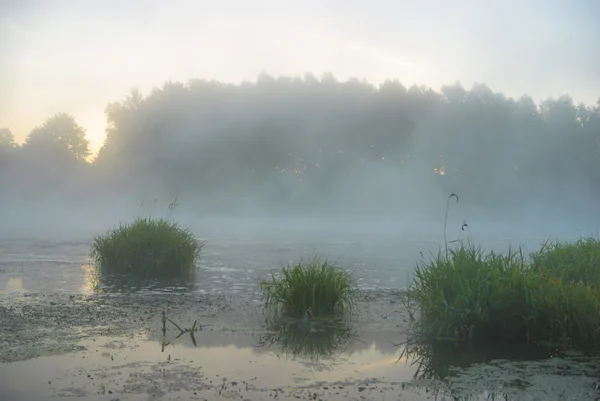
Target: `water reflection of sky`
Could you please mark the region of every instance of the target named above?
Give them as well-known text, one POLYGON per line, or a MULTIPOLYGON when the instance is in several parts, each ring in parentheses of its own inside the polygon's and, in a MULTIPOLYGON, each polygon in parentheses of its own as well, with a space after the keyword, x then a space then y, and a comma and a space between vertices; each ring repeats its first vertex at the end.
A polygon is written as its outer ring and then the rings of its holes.
POLYGON ((381 353, 373 343, 358 351, 348 353, 335 364, 335 369, 320 369, 300 358, 282 358, 277 348, 258 352, 251 338, 241 333, 229 333, 204 331, 197 333, 198 346, 194 347, 188 337, 183 337, 167 346, 163 353, 160 341, 153 340, 142 334, 135 337, 105 337, 84 341, 87 351, 65 355, 42 357, 32 360, 8 364, 0 364, 0 387, 18 399, 36 400, 51 395, 95 396, 101 388, 116 395, 128 393, 134 397, 140 393, 148 396, 151 388, 162 387, 161 391, 201 392, 211 400, 223 382, 249 383, 250 389, 260 392, 272 389, 314 385, 318 383, 351 383, 375 378, 389 382, 405 382, 411 379, 413 372, 403 364, 395 364, 399 356, 381 353))
MULTIPOLYGON (((359 233, 311 233, 277 237, 273 235, 253 236, 249 234, 233 237, 219 236, 208 238, 193 282, 172 282, 126 283, 125 287, 115 285, 115 279, 105 285, 107 291, 162 291, 240 294, 257 291, 259 282, 286 263, 315 255, 327 258, 354 271, 360 287, 369 289, 386 288, 403 288, 406 284, 406 279, 423 253, 425 257, 439 249, 441 238, 421 233, 413 235, 390 232, 384 234, 371 232, 367 236, 359 233)), ((88 264, 89 241, 68 242, 31 240, 0 240, 0 293, 27 291, 50 293, 90 293, 92 289, 92 271, 88 264)), ((509 242, 502 236, 485 240, 490 247, 505 248, 509 242)), ((515 242, 535 249, 542 239, 531 238, 520 240, 516 238, 515 242)))
POLYGON ((583 376, 564 376, 559 366, 568 362, 556 360, 514 364, 500 361, 496 364, 476 366, 451 380, 452 384, 412 380, 416 367, 405 359, 398 360, 401 350, 390 353, 382 352, 364 336, 365 346, 359 350, 347 350, 335 361, 322 361, 323 365, 316 365, 302 358, 284 357, 278 348, 257 351, 254 337, 242 332, 201 331, 196 334, 198 345, 194 347, 189 337, 182 336, 178 342, 168 335, 172 343, 162 350, 161 342, 143 332, 131 336, 111 337, 101 336, 83 341, 86 351, 57 356, 46 356, 22 362, 0 364, 0 389, 5 400, 40 400, 55 396, 92 400, 122 399, 133 400, 173 400, 196 399, 224 400, 243 399, 251 400, 268 399, 311 399, 316 392, 318 399, 337 400, 361 399, 368 400, 393 400, 402 399, 416 401, 432 399, 444 400, 459 399, 483 400, 508 395, 508 399, 594 399, 592 388, 595 379, 583 376))

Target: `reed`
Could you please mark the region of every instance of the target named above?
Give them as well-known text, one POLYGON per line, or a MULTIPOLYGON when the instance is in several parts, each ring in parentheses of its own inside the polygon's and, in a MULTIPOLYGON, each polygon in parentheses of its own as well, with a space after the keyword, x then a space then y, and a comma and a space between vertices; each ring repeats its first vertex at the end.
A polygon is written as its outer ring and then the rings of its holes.
POLYGON ((405 301, 417 334, 428 341, 462 341, 492 344, 504 343, 531 344, 548 344, 581 347, 600 346, 600 294, 599 283, 600 241, 589 238, 572 243, 545 243, 540 250, 525 257, 521 250, 517 251, 511 249, 505 253, 486 252, 472 244, 461 244, 456 248, 439 254, 430 261, 419 262, 405 301))
POLYGON ((283 268, 280 276, 272 275, 270 280, 260 282, 265 298, 265 308, 271 312, 283 314, 294 317, 306 317, 331 315, 352 310, 357 293, 356 285, 351 275, 348 271, 341 269, 325 260, 315 258, 307 262, 302 260, 297 263, 283 268))
POLYGON ((90 254, 91 258, 95 261, 96 267, 101 274, 108 273, 114 273, 130 275, 141 277, 173 277, 189 275, 194 272, 196 261, 204 244, 205 243, 197 240, 189 229, 182 229, 175 223, 163 219, 137 218, 131 223, 123 224, 103 235, 99 235, 94 238, 90 254))

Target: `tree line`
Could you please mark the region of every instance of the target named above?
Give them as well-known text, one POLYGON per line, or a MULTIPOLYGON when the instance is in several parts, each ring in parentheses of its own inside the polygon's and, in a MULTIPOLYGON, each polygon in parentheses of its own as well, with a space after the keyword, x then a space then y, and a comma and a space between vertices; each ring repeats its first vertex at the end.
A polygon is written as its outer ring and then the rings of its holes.
POLYGON ((8 192, 19 195, 43 194, 51 190, 80 200, 98 194, 126 192, 145 199, 166 196, 201 200, 202 207, 229 210, 255 203, 310 210, 333 210, 342 203, 349 208, 378 208, 381 212, 397 209, 407 200, 456 192, 484 213, 520 209, 525 202, 553 199, 554 204, 568 208, 585 199, 600 199, 600 98, 596 105, 577 104, 567 95, 535 103, 528 95, 515 100, 478 83, 468 90, 457 84, 442 87, 439 92, 424 86, 405 87, 399 81, 388 81, 378 86, 354 79, 339 83, 331 74, 318 78, 309 74, 301 78, 260 76, 256 83, 230 84, 196 79, 186 83, 168 82, 145 96, 135 89, 129 96, 106 107, 107 129, 105 143, 92 161, 84 129, 67 113, 57 114, 35 128, 19 146, 8 128, 0 129, 0 183, 8 192))

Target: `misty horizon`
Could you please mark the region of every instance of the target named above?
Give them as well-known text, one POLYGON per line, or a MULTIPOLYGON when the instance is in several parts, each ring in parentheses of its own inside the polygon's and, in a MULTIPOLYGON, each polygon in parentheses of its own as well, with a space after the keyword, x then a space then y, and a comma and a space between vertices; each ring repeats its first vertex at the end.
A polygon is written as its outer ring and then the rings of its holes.
MULTIPOLYGON (((332 72, 325 72, 319 76, 307 71, 303 74, 290 76, 282 75, 276 76, 264 71, 259 74, 255 80, 244 80, 240 82, 230 81, 222 81, 214 79, 198 78, 191 78, 186 81, 176 81, 166 80, 162 86, 152 86, 148 93, 159 91, 166 85, 170 84, 181 85, 189 85, 195 82, 213 82, 219 84, 241 88, 257 84, 261 79, 285 81, 314 81, 330 80, 341 83, 357 83, 371 87, 373 91, 378 91, 387 85, 398 84, 407 88, 425 88, 439 94, 443 94, 444 89, 452 86, 463 87, 462 83, 458 80, 444 84, 437 90, 425 84, 414 84, 407 86, 399 79, 386 78, 379 84, 355 77, 350 77, 346 80, 338 80, 332 72)), ((508 99, 527 99, 534 102, 538 111, 541 103, 555 100, 566 97, 570 98, 576 105, 584 107, 593 107, 600 103, 600 94, 593 102, 590 97, 590 102, 577 101, 569 93, 559 93, 536 102, 534 98, 525 92, 516 97, 507 96, 508 99)), ((106 133, 109 128, 107 125, 100 143, 97 138, 90 138, 87 128, 83 127, 85 131, 85 137, 88 141, 90 154, 87 160, 92 163, 106 140, 106 133)), ((46 116, 43 120, 36 123, 28 133, 21 132, 20 135, 14 132, 8 124, 3 124, 0 120, 0 129, 7 129, 11 131, 16 144, 23 145, 31 131, 35 130, 50 116, 46 116)), ((68 110, 57 110, 50 115, 65 114, 73 116, 77 120, 76 116, 68 110)), ((486 83, 474 82, 471 88, 487 87, 486 83)), ((133 86, 129 90, 129 95, 134 92, 143 95, 138 87, 133 86)), ((495 93, 505 96, 502 91, 493 91, 493 88, 488 88, 495 93)), ((105 106, 115 103, 115 98, 105 106)), ((106 115, 106 106, 102 112, 106 115)))
POLYGON ((513 99, 480 84, 466 90, 459 84, 445 86, 438 92, 423 86, 406 87, 394 80, 376 87, 358 79, 340 82, 333 75, 274 78, 263 73, 254 84, 234 85, 211 81, 168 82, 145 96, 135 88, 126 98, 106 106, 107 137, 96 158, 89 161, 90 151, 84 128, 67 112, 52 116, 34 129, 22 145, 17 145, 9 128, 0 132, 0 181, 3 187, 4 228, 55 221, 63 225, 82 219, 114 224, 139 214, 170 214, 168 206, 175 198, 181 203, 174 215, 186 221, 213 218, 285 218, 390 219, 426 226, 441 220, 449 193, 459 194, 462 219, 498 223, 507 219, 541 227, 568 224, 594 226, 599 209, 596 200, 600 193, 600 101, 595 105, 575 104, 568 95, 536 104, 529 96, 513 99))
POLYGON ((592 0, 569 2, 485 2, 464 0, 448 3, 431 0, 420 2, 378 0, 368 3, 333 0, 284 3, 267 0, 250 3, 228 0, 221 2, 175 0, 168 4, 158 1, 2 1, 0 19, 0 228, 5 233, 67 231, 85 226, 97 231, 139 215, 171 215, 185 222, 228 219, 271 219, 275 222, 308 219, 360 221, 365 228, 370 220, 382 225, 439 226, 450 193, 459 194, 460 202, 452 206, 453 228, 467 220, 472 227, 505 226, 518 233, 538 229, 549 235, 596 226, 600 191, 600 53, 598 49, 600 4, 592 0), (180 204, 173 213, 167 206, 176 198, 180 204))

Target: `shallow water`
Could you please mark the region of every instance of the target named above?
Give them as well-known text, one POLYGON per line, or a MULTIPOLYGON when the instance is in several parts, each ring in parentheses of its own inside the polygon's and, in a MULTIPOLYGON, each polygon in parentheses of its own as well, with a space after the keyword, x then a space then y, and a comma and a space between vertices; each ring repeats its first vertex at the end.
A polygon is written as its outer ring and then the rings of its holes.
MULTIPOLYGON (((326 227, 314 224, 297 227, 283 224, 266 226, 256 223, 244 225, 229 222, 221 224, 212 223, 209 230, 193 230, 206 234, 200 238, 206 241, 194 280, 190 282, 168 281, 119 284, 117 279, 102 283, 107 291, 190 292, 220 294, 238 294, 258 291, 259 282, 280 269, 282 265, 304 258, 315 256, 327 258, 353 271, 361 289, 404 288, 415 265, 423 257, 427 258, 443 247, 443 236, 432 227, 395 226, 393 222, 367 225, 363 223, 328 223, 326 227)), ((49 293, 91 293, 90 273, 93 269, 87 264, 92 234, 87 237, 67 240, 39 239, 0 239, 0 294, 23 291, 49 293)), ((546 236, 507 230, 488 235, 478 234, 475 239, 488 249, 506 249, 509 245, 524 246, 526 250, 535 250, 546 236)), ((468 233, 449 231, 448 240, 459 239, 468 240, 468 233)))
MULTIPOLYGON (((430 227, 398 227, 393 223, 373 225, 357 224, 329 224, 324 228, 251 224, 243 226, 230 222, 204 230, 201 239, 207 240, 194 281, 123 282, 114 277, 103 282, 107 295, 92 295, 92 269, 87 260, 92 233, 75 238, 0 239, 0 400, 39 400, 76 397, 83 400, 256 400, 271 399, 360 400, 493 399, 596 399, 599 361, 593 358, 557 356, 520 362, 477 357, 466 362, 444 356, 428 357, 429 372, 438 372, 436 377, 417 376, 416 354, 399 359, 403 348, 393 345, 401 342, 408 323, 398 299, 417 261, 442 247, 444 237, 430 227), (358 315, 344 324, 308 326, 304 323, 265 325, 259 298, 259 282, 287 262, 314 255, 325 257, 353 270, 365 297, 358 305, 358 315), (182 334, 171 323, 163 334, 161 310, 186 330, 197 320, 203 329, 192 336, 187 332, 182 334)), ((489 249, 505 250, 509 245, 525 245, 525 251, 534 250, 549 235, 508 229, 493 231, 493 235, 473 234, 475 241, 489 249)), ((449 239, 467 239, 466 233, 449 232, 449 239)), ((581 233, 575 232, 560 239, 574 239, 581 233)))
POLYGON ((374 345, 358 352, 342 354, 337 361, 330 360, 318 362, 282 357, 279 351, 256 347, 257 336, 233 333, 203 331, 195 334, 199 346, 194 347, 188 335, 176 340, 173 334, 168 337, 171 342, 163 351, 161 342, 148 339, 146 333, 136 334, 132 338, 104 337, 80 342, 88 351, 72 354, 48 357, 0 366, 0 387, 4 387, 9 399, 42 399, 46 396, 77 396, 86 399, 106 399, 111 394, 122 399, 144 399, 148 396, 159 397, 169 394, 169 399, 183 399, 187 397, 205 399, 239 399, 245 398, 262 399, 279 392, 284 395, 289 392, 345 394, 361 383, 373 383, 369 387, 381 388, 380 382, 405 382, 411 379, 412 370, 396 366, 397 355, 381 353, 374 345))
POLYGON ((393 344, 402 340, 399 327, 404 318, 400 312, 386 319, 381 315, 394 310, 393 297, 386 296, 362 303, 355 319, 344 321, 265 320, 254 303, 203 296, 132 295, 128 296, 82 298, 56 297, 0 298, 2 305, 9 306, 3 317, 4 321, 23 326, 17 331, 2 331, 0 357, 12 357, 7 346, 18 343, 24 352, 35 351, 28 358, 0 364, 0 399, 8 401, 57 399, 108 400, 286 400, 303 399, 326 400, 447 400, 456 399, 487 400, 491 397, 526 400, 591 400, 597 397, 598 360, 578 355, 518 362, 502 360, 456 367, 446 352, 403 355, 402 348, 393 344), (424 367, 415 379, 417 357, 424 356, 424 367), (194 321, 198 322, 193 336, 189 333, 194 321), (443 377, 436 377, 443 370, 443 377))

